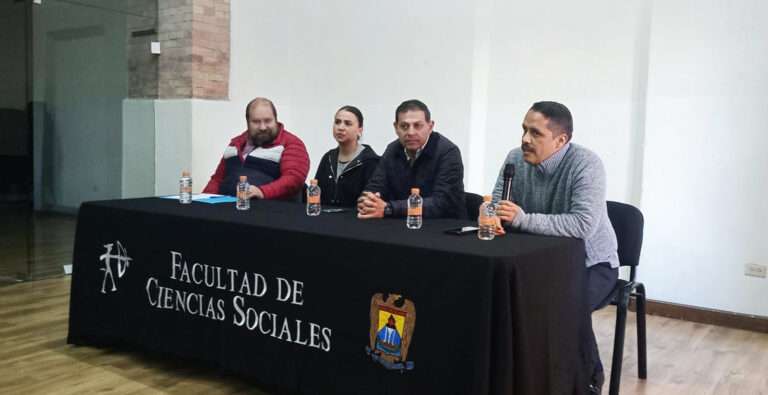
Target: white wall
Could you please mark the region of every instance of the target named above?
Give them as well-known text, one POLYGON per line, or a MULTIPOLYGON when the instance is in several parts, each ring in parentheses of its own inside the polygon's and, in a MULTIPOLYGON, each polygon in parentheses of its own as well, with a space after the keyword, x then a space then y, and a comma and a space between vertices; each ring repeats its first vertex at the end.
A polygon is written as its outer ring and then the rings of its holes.
POLYGON ((573 142, 587 147, 596 152, 604 162, 607 173, 607 199, 628 201, 629 184, 633 182, 631 171, 633 126, 635 121, 631 114, 638 105, 634 99, 639 88, 634 84, 635 78, 642 78, 646 66, 637 49, 638 34, 643 34, 647 16, 645 2, 620 2, 602 0, 589 2, 533 1, 496 2, 491 13, 490 58, 488 93, 487 127, 482 176, 486 192, 490 192, 508 150, 520 145, 523 117, 534 101, 553 100, 567 104, 574 117, 573 142))
POLYGON ((156 120, 155 111, 156 100, 151 99, 124 99, 123 103, 122 144, 122 198, 146 197, 155 195, 155 124, 156 120))
POLYGON ((744 264, 750 262, 768 264, 766 195, 768 191, 768 155, 764 152, 768 144, 768 28, 765 23, 768 3, 763 1, 708 2, 688 1, 660 1, 654 3, 649 65, 648 103, 642 205, 646 220, 642 275, 651 298, 742 313, 768 316, 768 280, 743 275, 744 264))
MULTIPOLYGON (((766 190, 765 120, 768 101, 766 30, 757 19, 768 11, 764 2, 670 1, 658 2, 568 1, 409 1, 365 2, 339 0, 324 2, 284 1, 232 1, 230 101, 188 100, 191 132, 190 163, 197 192, 205 186, 230 138, 245 130, 244 107, 251 98, 262 95, 274 100, 280 120, 306 143, 312 161, 310 178, 321 155, 335 144, 330 134, 333 112, 345 103, 358 106, 366 115, 364 140, 380 153, 395 136, 392 126, 394 108, 405 99, 420 98, 430 106, 437 127, 462 149, 467 189, 479 193, 490 191, 505 153, 519 144, 520 122, 533 101, 558 100, 569 106, 575 118, 574 141, 594 150, 604 161, 608 178, 607 198, 639 205, 646 215, 646 236, 639 275, 652 299, 768 316, 768 280, 744 277, 744 262, 768 263, 768 252, 761 227, 767 218, 759 203, 766 190)), ((179 169, 175 168, 161 184, 176 188, 179 169)))
POLYGON ((184 171, 190 171, 194 182, 195 192, 199 192, 200 186, 197 175, 192 169, 192 148, 193 144, 192 133, 193 104, 191 100, 179 99, 181 100, 156 100, 155 106, 155 194, 159 196, 179 194, 179 181, 184 171))
POLYGON ((230 102, 195 101, 194 139, 202 144, 195 144, 193 164, 208 178, 230 138, 245 129, 243 109, 254 96, 267 96, 275 102, 280 120, 306 143, 312 161, 310 179, 322 154, 334 146, 331 132, 333 112, 346 103, 360 107, 366 119, 363 142, 372 145, 380 154, 395 135, 392 126, 395 107, 405 99, 420 98, 429 105, 438 130, 460 146, 465 163, 466 189, 480 193, 490 192, 502 159, 508 150, 519 145, 520 122, 532 102, 545 99, 564 101, 576 115, 575 141, 593 149, 605 160, 609 179, 608 197, 627 201, 630 188, 633 128, 637 121, 631 114, 638 105, 636 80, 645 73, 644 47, 636 54, 638 34, 647 35, 643 27, 648 17, 645 2, 629 6, 605 0, 585 4, 500 2, 489 0, 475 2, 434 0, 414 3, 406 1, 360 3, 348 0, 319 4, 296 1, 274 2, 260 1, 232 2, 230 102))
POLYGON ((361 109, 365 118, 363 141, 381 154, 388 143, 396 138, 392 124, 396 106, 406 99, 419 98, 429 106, 436 124, 435 128, 456 143, 466 158, 468 145, 470 84, 473 25, 465 19, 474 12, 472 2, 456 1, 413 2, 409 1, 363 2, 349 0, 328 2, 284 1, 279 2, 265 1, 232 2, 230 102, 195 101, 194 139, 202 143, 195 148, 194 164, 201 163, 202 179, 211 175, 226 145, 234 135, 245 130, 244 110, 249 99, 262 95, 273 100, 277 108, 279 120, 307 146, 311 161, 310 178, 314 175, 320 156, 336 145, 331 135, 333 115, 339 107, 349 104, 361 109))

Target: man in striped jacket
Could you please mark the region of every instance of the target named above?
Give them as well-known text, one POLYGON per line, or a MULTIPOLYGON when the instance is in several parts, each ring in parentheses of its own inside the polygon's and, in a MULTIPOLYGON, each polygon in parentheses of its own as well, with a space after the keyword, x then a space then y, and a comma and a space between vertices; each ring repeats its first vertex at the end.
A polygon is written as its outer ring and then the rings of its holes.
POLYGON ((309 170, 309 159, 307 151, 303 143, 299 138, 285 130, 282 123, 277 122, 276 110, 273 103, 265 98, 255 98, 246 106, 247 130, 230 141, 216 170, 202 192, 236 196, 236 186, 241 175, 247 176, 249 185, 248 198, 280 200, 290 200, 300 193, 309 170))

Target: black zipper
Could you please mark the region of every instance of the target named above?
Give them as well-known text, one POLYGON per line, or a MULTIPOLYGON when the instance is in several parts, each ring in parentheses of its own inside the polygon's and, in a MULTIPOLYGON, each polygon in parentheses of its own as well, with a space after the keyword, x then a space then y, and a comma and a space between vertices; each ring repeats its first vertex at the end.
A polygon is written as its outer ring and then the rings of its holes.
MULTIPOLYGON (((332 201, 338 203, 339 203, 338 198, 338 185, 339 187, 338 179, 335 175, 335 169, 330 156, 328 156, 329 166, 330 170, 332 174, 332 178, 334 186, 334 195, 332 201)), ((357 162, 353 166, 349 166, 345 168, 343 172, 339 176, 339 178, 349 171, 358 167, 362 166, 363 163, 361 159, 357 158, 357 162)), ((338 156, 337 159, 338 162, 338 156)))

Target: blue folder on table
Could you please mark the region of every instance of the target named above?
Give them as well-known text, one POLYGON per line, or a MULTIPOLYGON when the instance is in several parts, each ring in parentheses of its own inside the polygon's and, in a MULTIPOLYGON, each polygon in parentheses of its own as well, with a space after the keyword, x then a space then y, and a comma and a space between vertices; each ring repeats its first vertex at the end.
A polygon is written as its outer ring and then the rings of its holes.
MULTIPOLYGON (((233 202, 237 202, 237 198, 233 196, 229 196, 208 194, 193 194, 192 201, 212 204, 233 202)), ((159 198, 168 199, 173 199, 178 200, 180 195, 171 195, 169 196, 159 196, 159 198)))

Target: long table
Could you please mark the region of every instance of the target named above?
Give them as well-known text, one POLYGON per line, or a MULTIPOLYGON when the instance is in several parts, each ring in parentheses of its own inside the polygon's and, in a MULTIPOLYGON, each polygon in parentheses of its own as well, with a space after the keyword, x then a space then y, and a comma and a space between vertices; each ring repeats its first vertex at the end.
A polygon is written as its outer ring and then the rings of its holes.
POLYGON ((404 219, 358 220, 353 212, 324 213, 316 217, 307 216, 303 204, 253 200, 250 211, 237 211, 232 203, 213 205, 197 202, 185 206, 168 199, 144 198, 84 203, 79 210, 74 253, 68 343, 93 346, 126 345, 150 352, 165 353, 215 363, 223 369, 236 371, 289 392, 314 393, 483 393, 552 394, 581 393, 586 387, 588 351, 579 344, 580 333, 590 327, 585 295, 584 245, 580 240, 513 233, 485 242, 474 236, 445 235, 444 230, 470 223, 457 220, 425 220, 421 230, 407 230, 404 219))

